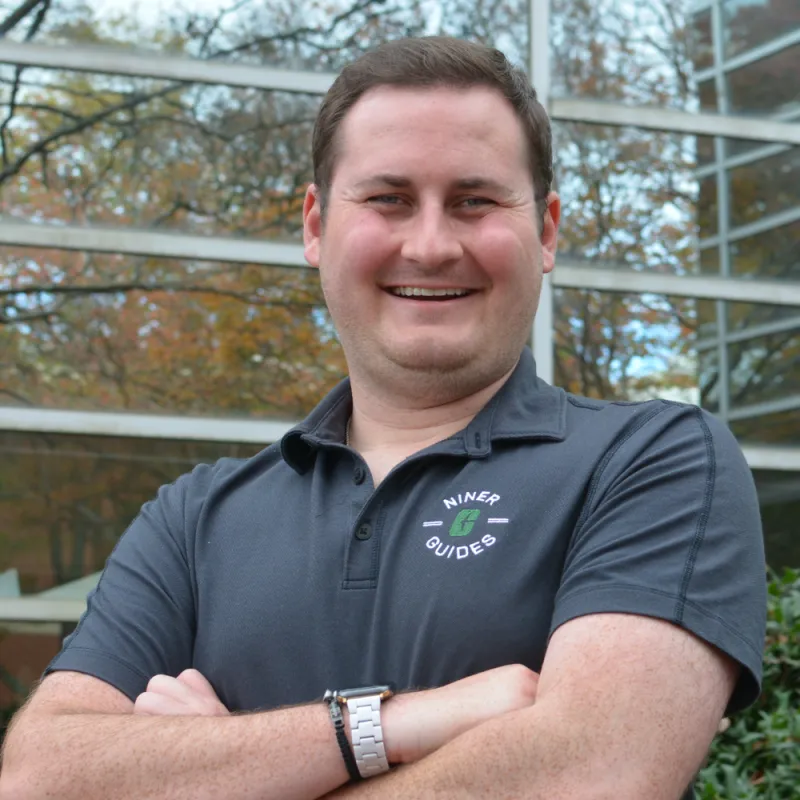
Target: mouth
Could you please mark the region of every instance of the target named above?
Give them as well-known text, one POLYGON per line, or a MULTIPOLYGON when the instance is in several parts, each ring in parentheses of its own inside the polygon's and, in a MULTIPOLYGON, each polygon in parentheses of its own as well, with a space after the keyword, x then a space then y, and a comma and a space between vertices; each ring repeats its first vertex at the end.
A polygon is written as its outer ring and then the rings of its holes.
POLYGON ((415 300, 439 302, 463 298, 475 293, 475 290, 463 288, 438 288, 434 289, 421 287, 403 286, 386 288, 387 292, 397 297, 415 300))

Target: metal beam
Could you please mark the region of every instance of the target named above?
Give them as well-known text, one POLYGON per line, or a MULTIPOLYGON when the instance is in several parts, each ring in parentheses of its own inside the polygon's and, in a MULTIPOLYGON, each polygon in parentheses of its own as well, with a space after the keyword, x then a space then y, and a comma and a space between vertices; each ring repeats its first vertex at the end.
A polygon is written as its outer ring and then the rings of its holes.
POLYGON ((769 119, 761 119, 749 117, 703 113, 692 113, 676 110, 644 106, 636 106, 581 99, 553 98, 550 105, 551 116, 556 120, 616 126, 630 126, 653 130, 711 136, 717 136, 800 145, 800 124, 769 119))
MULTIPOLYGON (((722 62, 721 68, 724 72, 728 73, 762 60, 800 43, 800 27, 787 33, 780 37, 771 40, 722 62)), ((695 72, 694 79, 698 83, 713 77, 715 73, 715 66, 695 72)))
POLYGON ((626 293, 640 293, 661 294, 702 299, 718 299, 742 302, 781 305, 800 305, 800 283, 756 280, 726 279, 721 277, 665 275, 657 272, 622 269, 610 269, 574 264, 559 260, 553 273, 554 285, 563 288, 593 290, 626 293))
POLYGON ((251 443, 267 445, 279 440, 296 422, 271 419, 248 419, 214 418, 150 414, 98 412, 0 407, 0 430, 65 434, 183 440, 251 443))
POLYGON ((243 65, 141 52, 137 53, 115 48, 83 45, 58 46, 15 42, 3 39, 0 43, 0 63, 64 70, 160 79, 193 83, 267 89, 299 93, 322 94, 326 92, 335 78, 336 74, 243 65))
POLYGON ((747 444, 742 446, 742 450, 751 469, 757 469, 781 471, 800 471, 800 447, 784 447, 768 445, 753 445, 747 444))
POLYGON ((735 421, 747 419, 792 411, 800 409, 800 395, 794 394, 776 400, 772 400, 740 407, 731 410, 728 416, 728 421, 735 421))
POLYGON ((107 228, 49 224, 43 225, 11 221, 0 221, 0 244, 159 257, 206 261, 214 261, 310 268, 304 257, 302 245, 254 239, 192 235, 120 228, 107 228))
POLYGON ((701 250, 717 246, 721 243, 728 243, 766 232, 800 221, 800 206, 796 206, 774 214, 763 216, 751 223, 736 227, 731 227, 725 235, 718 234, 714 236, 704 238, 699 241, 698 246, 701 250))
MULTIPOLYGON (((724 341, 728 344, 740 342, 771 335, 793 331, 800 331, 800 315, 794 317, 782 318, 761 324, 734 330, 727 333, 724 341)), ((715 348, 718 343, 718 337, 706 337, 694 343, 694 348, 699 352, 715 348)))

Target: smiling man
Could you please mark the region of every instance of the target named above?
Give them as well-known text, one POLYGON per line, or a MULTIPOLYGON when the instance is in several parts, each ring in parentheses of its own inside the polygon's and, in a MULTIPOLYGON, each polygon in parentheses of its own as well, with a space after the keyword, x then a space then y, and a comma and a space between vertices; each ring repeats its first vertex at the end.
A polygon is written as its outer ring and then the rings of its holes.
POLYGON ((544 273, 553 269, 560 207, 553 190, 550 122, 525 77, 494 50, 452 39, 428 38, 388 43, 343 70, 322 104, 314 135, 314 180, 304 204, 306 258, 317 269, 348 361, 350 377, 279 442, 252 459, 202 466, 159 492, 122 537, 79 624, 9 733, 0 787, 2 798, 308 798, 528 798, 532 800, 675 800, 685 794, 724 713, 740 710, 758 696, 765 620, 764 556, 754 486, 741 453, 724 425, 695 407, 660 401, 627 404, 574 397, 537 379, 528 340, 544 273))

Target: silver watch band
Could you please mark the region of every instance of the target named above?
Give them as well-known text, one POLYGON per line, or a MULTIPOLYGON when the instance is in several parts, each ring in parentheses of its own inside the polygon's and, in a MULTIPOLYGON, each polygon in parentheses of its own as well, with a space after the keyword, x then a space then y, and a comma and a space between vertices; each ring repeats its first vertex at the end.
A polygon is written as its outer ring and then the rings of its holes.
POLYGON ((370 695, 372 696, 350 698, 346 701, 350 717, 351 737, 353 750, 358 768, 362 778, 372 777, 388 771, 389 767, 384 745, 380 711, 381 707, 381 695, 370 695))

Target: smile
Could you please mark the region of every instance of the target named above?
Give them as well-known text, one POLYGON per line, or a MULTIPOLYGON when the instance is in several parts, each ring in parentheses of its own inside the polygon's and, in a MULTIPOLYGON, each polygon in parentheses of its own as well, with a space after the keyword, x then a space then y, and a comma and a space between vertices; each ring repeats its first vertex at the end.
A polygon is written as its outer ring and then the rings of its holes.
POLYGON ((441 299, 446 299, 462 297, 472 293, 472 290, 466 289, 451 288, 441 289, 433 289, 417 287, 393 287, 387 290, 395 296, 410 298, 441 299))

